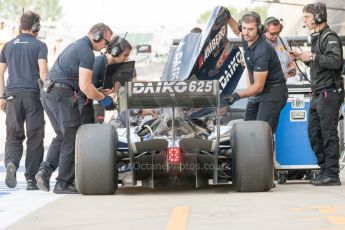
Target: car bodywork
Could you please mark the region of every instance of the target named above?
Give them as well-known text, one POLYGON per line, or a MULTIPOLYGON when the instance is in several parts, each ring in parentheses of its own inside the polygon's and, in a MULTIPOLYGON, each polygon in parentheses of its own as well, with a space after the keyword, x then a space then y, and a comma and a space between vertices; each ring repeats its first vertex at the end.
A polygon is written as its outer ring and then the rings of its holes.
POLYGON ((119 183, 135 186, 141 180, 141 185, 153 188, 160 185, 169 186, 181 185, 199 187, 215 184, 231 182, 237 191, 253 192, 270 190, 273 182, 272 132, 267 123, 258 121, 235 121, 222 125, 220 123, 219 108, 224 105, 224 98, 233 92, 242 74, 241 55, 239 48, 231 44, 227 38, 227 16, 224 7, 216 7, 212 13, 205 30, 201 34, 191 33, 185 36, 168 59, 160 82, 127 82, 125 89, 127 99, 126 128, 118 129, 111 125, 90 124, 81 126, 78 130, 76 144, 76 185, 81 194, 114 194, 119 183), (146 116, 142 118, 131 110, 156 109, 157 117, 146 116))

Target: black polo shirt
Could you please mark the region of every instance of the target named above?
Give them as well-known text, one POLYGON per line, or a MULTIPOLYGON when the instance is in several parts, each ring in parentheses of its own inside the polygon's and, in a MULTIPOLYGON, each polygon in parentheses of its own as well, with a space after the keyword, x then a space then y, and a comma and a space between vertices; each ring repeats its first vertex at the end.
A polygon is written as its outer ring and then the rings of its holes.
POLYGON ((6 93, 19 92, 25 91, 32 92, 39 92, 38 82, 37 81, 39 78, 39 71, 38 60, 41 59, 47 60, 47 55, 48 51, 47 47, 45 43, 35 38, 30 34, 22 33, 16 37, 5 44, 5 45, 1 51, 0 60, 1 63, 6 63, 8 67, 8 78, 6 84, 6 93))
POLYGON ((79 90, 79 67, 88 69, 92 71, 95 58, 94 54, 91 40, 86 36, 73 43, 66 47, 58 57, 53 66, 49 72, 47 79, 52 81, 66 84, 71 86, 74 90, 79 90))
POLYGON ((274 49, 266 40, 263 35, 258 38, 249 48, 246 41, 243 41, 244 45, 244 56, 250 78, 253 78, 253 72, 263 72, 268 71, 268 75, 265 83, 265 87, 267 85, 280 83, 286 81, 283 73, 279 59, 274 49))
POLYGON ((103 86, 104 77, 107 65, 108 65, 108 62, 105 54, 101 54, 103 55, 100 55, 95 58, 95 62, 93 66, 93 70, 92 81, 95 87, 98 88, 103 86))
MULTIPOLYGON (((93 85, 97 88, 99 88, 103 86, 104 77, 106 69, 108 62, 105 54, 101 54, 103 55, 96 56, 95 59, 93 67, 93 72, 92 79, 93 85)), ((87 98, 85 94, 81 91, 78 92, 79 96, 83 97, 83 99, 85 99, 87 98)))

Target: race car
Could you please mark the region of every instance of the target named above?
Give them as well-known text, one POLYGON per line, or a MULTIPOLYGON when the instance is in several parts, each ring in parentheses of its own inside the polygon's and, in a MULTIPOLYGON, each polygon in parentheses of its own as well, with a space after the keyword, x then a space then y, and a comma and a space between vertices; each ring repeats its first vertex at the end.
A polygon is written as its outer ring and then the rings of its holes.
POLYGON ((127 84, 128 109, 147 108, 158 108, 159 112, 156 118, 143 120, 140 125, 134 126, 130 123, 130 112, 127 112, 127 128, 117 129, 112 125, 96 124, 83 125, 78 131, 76 143, 76 185, 81 194, 113 194, 117 188, 119 182, 127 184, 125 180, 129 178, 130 185, 137 185, 137 181, 141 180, 141 185, 153 188, 157 186, 179 185, 201 187, 209 185, 211 179, 213 184, 232 182, 237 191, 246 192, 269 191, 272 185, 273 178, 272 132, 267 123, 259 121, 233 121, 228 125, 220 126, 217 111, 213 115, 190 119, 190 115, 196 110, 207 108, 218 107, 219 99, 219 81, 136 82, 127 84))
POLYGON ((126 120, 126 128, 117 128, 109 124, 90 124, 81 126, 78 130, 76 142, 76 185, 80 194, 91 195, 113 195, 119 184, 133 186, 139 185, 152 188, 159 186, 192 186, 196 188, 224 183, 232 183, 237 192, 263 192, 271 189, 273 182, 273 145, 271 129, 266 122, 233 120, 221 126, 219 113, 221 106, 224 106, 224 98, 233 92, 243 71, 240 50, 229 42, 226 35, 228 15, 223 7, 216 7, 212 13, 206 28, 201 34, 188 34, 180 42, 167 62, 160 82, 127 82, 125 88, 127 105, 126 120), (156 109, 157 117, 147 116, 142 119, 139 114, 131 112, 140 109, 156 109))

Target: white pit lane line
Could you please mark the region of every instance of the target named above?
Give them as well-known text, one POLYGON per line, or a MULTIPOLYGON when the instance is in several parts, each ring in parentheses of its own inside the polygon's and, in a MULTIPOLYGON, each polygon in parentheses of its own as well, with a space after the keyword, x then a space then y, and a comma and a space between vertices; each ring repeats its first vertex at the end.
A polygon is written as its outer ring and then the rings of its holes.
MULTIPOLYGON (((15 189, 8 188, 5 184, 6 169, 4 165, 4 162, 0 162, 0 229, 3 229, 16 222, 25 216, 49 203, 53 202, 57 199, 64 196, 64 195, 53 194, 52 190, 55 184, 55 178, 58 173, 54 173, 51 178, 51 182, 50 185, 51 191, 47 192, 40 190, 26 191, 26 181, 24 175, 24 166, 21 164, 17 172, 17 185, 15 189)), ((21 159, 21 163, 25 163, 25 159, 21 159)))

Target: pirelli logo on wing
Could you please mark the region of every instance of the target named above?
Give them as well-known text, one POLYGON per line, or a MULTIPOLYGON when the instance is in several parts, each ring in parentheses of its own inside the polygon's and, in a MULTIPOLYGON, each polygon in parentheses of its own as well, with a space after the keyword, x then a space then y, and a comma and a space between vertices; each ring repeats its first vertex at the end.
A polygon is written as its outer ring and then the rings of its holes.
POLYGON ((201 95, 205 96, 210 95, 216 95, 217 88, 215 84, 220 84, 216 81, 165 81, 161 82, 133 82, 129 83, 129 87, 128 92, 129 96, 147 96, 151 97, 158 96, 187 96, 189 95, 194 96, 201 95))

